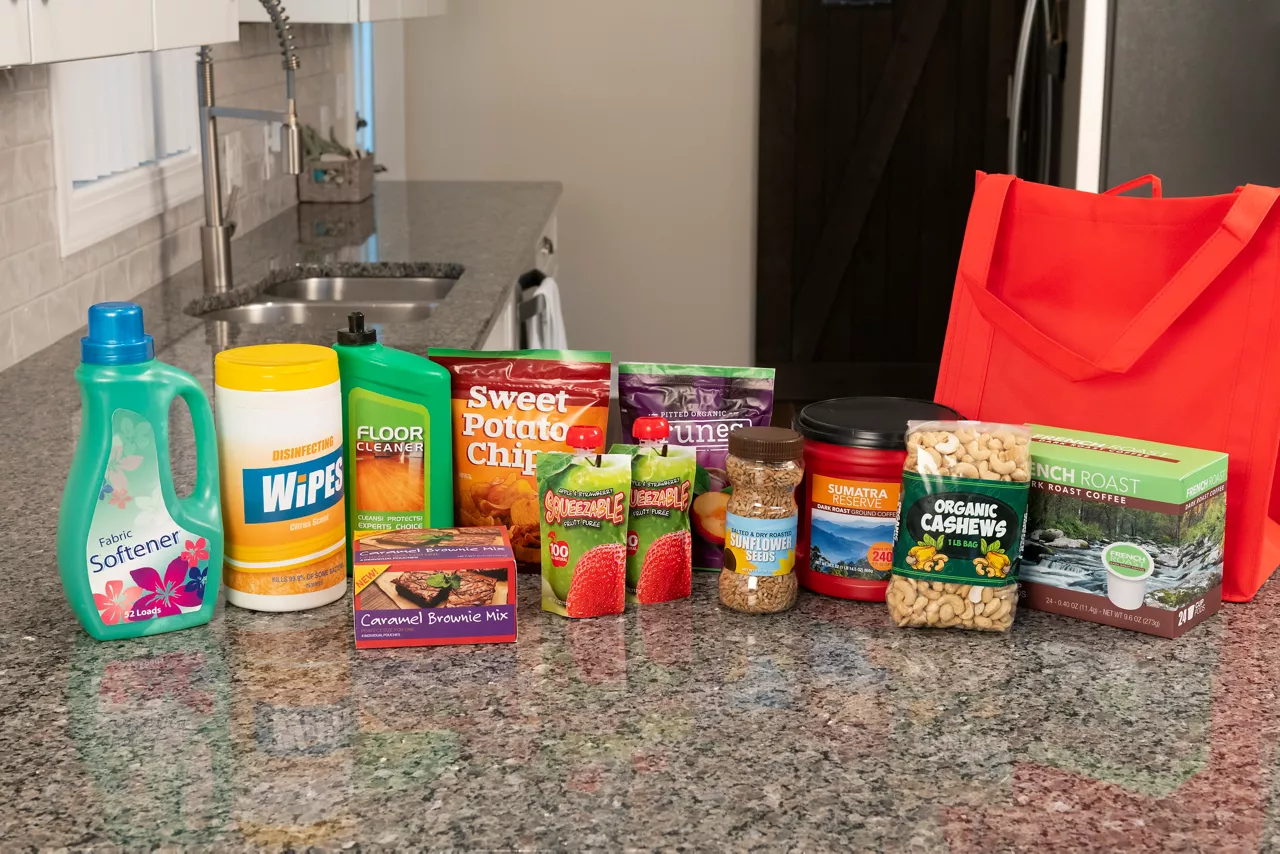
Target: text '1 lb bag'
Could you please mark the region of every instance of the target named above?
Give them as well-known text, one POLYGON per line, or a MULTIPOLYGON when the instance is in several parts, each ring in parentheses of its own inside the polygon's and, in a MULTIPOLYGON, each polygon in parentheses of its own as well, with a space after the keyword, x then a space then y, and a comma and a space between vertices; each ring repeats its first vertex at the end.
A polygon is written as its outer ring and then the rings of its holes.
POLYGON ((1280 220, 1277 189, 1248 185, 1229 195, 1162 199, 1159 180, 1151 175, 1099 195, 980 173, 964 238, 935 399, 972 417, 989 421, 1032 422, 1229 453, 1229 477, 1223 596, 1230 601, 1248 601, 1280 562, 1280 492, 1277 481, 1277 451, 1280 444, 1280 220), (1116 193, 1151 182, 1152 198, 1121 197, 1116 193))

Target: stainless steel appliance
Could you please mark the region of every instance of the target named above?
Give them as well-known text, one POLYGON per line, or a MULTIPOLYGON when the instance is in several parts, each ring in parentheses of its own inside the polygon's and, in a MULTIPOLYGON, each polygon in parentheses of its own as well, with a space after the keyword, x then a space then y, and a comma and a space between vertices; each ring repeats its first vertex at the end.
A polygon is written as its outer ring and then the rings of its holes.
POLYGON ((1280 3, 1237 0, 1025 0, 1014 78, 1010 81, 1010 170, 1022 177, 1095 192, 1147 173, 1160 175, 1167 195, 1195 195, 1228 192, 1242 183, 1280 184, 1280 117, 1272 107, 1280 98, 1280 3))

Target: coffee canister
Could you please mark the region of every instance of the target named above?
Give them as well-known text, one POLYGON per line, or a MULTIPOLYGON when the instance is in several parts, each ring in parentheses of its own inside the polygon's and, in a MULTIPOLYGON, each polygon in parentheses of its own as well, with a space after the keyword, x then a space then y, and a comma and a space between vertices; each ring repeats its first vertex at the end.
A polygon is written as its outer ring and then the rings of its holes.
POLYGON ((291 611, 317 607, 343 597, 346 589, 345 519, 341 397, 337 356, 331 348, 300 344, 268 344, 226 350, 215 357, 215 418, 218 435, 225 540, 224 577, 227 601, 236 606, 262 611, 291 611))
POLYGON ((809 404, 795 418, 794 428, 805 438, 805 480, 797 494, 801 505, 799 542, 797 548, 796 571, 800 585, 815 592, 843 598, 884 602, 892 563, 894 534, 906 448, 906 427, 909 420, 946 420, 960 417, 950 408, 930 401, 890 397, 847 397, 809 404))

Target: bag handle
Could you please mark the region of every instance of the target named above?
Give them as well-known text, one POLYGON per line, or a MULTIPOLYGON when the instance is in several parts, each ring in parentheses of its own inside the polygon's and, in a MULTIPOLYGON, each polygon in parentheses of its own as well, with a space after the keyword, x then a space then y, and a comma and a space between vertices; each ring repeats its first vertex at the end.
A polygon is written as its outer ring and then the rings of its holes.
POLYGON ((1148 174, 1123 183, 1105 191, 1104 195, 1119 195, 1133 189, 1149 184, 1151 185, 1151 199, 1162 199, 1162 183, 1160 178, 1153 174, 1148 174))
POLYGON ((1152 299, 1140 310, 1097 362, 1077 353, 1042 332, 989 290, 989 275, 1007 196, 1015 178, 1007 175, 991 175, 979 177, 958 269, 978 310, 1008 338, 1062 376, 1076 382, 1128 371, 1250 242, 1280 197, 1280 190, 1248 184, 1239 192, 1218 228, 1152 299))

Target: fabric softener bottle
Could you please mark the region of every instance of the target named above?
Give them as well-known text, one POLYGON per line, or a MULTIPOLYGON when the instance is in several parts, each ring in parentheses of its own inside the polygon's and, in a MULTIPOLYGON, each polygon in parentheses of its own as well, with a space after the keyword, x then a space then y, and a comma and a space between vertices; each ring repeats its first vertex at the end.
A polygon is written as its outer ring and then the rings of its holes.
POLYGON ((348 330, 339 330, 334 348, 338 356, 342 396, 347 504, 347 561, 350 574, 354 542, 362 536, 385 531, 451 527, 453 523, 451 397, 449 372, 426 357, 387 347, 377 341, 377 330, 365 328, 363 312, 350 313, 348 330))
POLYGON ((82 362, 74 374, 81 388, 82 425, 58 518, 57 557, 64 594, 85 631, 97 640, 112 640, 173 631, 210 622, 220 587, 223 545, 216 446, 211 408, 203 389, 191 375, 155 360, 153 337, 144 333, 141 307, 131 303, 107 302, 89 308, 88 335, 81 339, 82 362), (198 474, 192 495, 180 499, 175 492, 170 466, 169 411, 175 396, 185 400, 193 422, 198 474))

